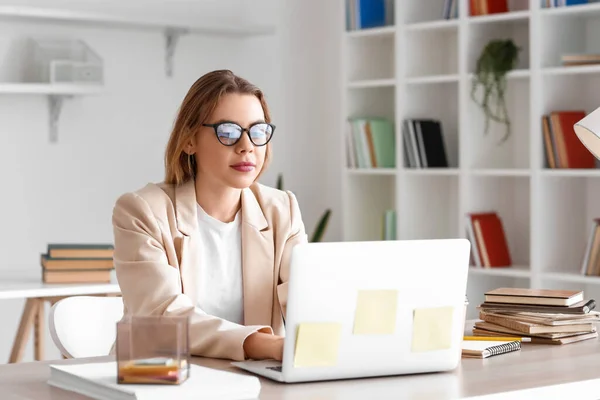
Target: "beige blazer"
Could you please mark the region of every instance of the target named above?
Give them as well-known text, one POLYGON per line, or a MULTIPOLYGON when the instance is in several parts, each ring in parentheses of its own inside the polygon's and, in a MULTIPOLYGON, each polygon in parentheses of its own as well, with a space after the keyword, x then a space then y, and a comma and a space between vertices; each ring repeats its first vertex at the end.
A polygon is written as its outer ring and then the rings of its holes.
POLYGON ((163 184, 149 184, 137 191, 122 195, 116 202, 113 213, 113 225, 115 246, 114 259, 117 276, 124 302, 125 314, 146 315, 190 315, 190 350, 194 355, 235 360, 244 360, 243 341, 248 335, 259 330, 282 335, 287 293, 290 254, 293 246, 308 241, 296 198, 291 192, 276 190, 257 183, 242 191, 242 248, 244 311, 244 326, 206 314, 196 306, 197 291, 198 229, 196 199, 194 181, 177 186, 163 184))

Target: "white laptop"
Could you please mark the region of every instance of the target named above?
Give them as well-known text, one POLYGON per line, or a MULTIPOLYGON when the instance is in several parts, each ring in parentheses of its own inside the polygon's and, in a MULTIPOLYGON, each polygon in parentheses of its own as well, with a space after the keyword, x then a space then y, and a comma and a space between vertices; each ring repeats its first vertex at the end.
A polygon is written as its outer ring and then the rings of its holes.
POLYGON ((247 371, 281 382, 301 382, 447 371, 455 369, 460 361, 464 327, 466 291, 471 243, 465 239, 440 239, 436 240, 415 240, 321 243, 307 243, 293 248, 291 259, 283 360, 251 360, 231 363, 247 371))

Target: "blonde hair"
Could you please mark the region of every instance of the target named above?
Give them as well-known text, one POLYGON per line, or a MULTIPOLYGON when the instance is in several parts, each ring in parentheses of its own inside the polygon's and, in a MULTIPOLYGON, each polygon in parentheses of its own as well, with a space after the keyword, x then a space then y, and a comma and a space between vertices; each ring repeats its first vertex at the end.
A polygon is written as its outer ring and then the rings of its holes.
MULTIPOLYGON (((166 148, 165 157, 165 183, 178 185, 194 178, 196 171, 196 159, 184 152, 184 148, 189 139, 195 135, 197 131, 208 119, 212 114, 222 96, 232 93, 247 94, 256 96, 260 102, 263 110, 266 122, 271 122, 270 113, 262 92, 259 88, 228 70, 217 70, 208 73, 199 78, 190 88, 181 105, 166 148)), ((257 178, 262 174, 271 158, 271 144, 267 143, 264 165, 257 178)))

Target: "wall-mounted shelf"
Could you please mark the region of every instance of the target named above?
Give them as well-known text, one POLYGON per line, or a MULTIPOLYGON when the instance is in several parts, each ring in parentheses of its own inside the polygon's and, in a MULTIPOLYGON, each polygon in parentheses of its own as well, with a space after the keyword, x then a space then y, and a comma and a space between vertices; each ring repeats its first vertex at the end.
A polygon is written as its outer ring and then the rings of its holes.
POLYGON ((165 39, 165 69, 167 76, 172 76, 173 66, 173 57, 176 45, 180 36, 186 34, 218 35, 219 36, 245 38, 264 35, 272 35, 275 31, 274 25, 243 24, 229 23, 209 23, 200 20, 196 25, 171 19, 162 19, 125 16, 105 13, 89 12, 51 8, 43 8, 20 6, 0 6, 0 20, 29 21, 43 21, 51 23, 68 24, 78 24, 90 26, 100 26, 110 28, 143 29, 150 30, 159 30, 163 32, 165 39))
POLYGON ((27 83, 0 83, 0 95, 6 94, 17 95, 44 95, 48 97, 49 119, 49 137, 51 142, 55 143, 58 139, 58 125, 60 114, 64 100, 75 96, 92 95, 103 92, 104 88, 101 86, 69 84, 49 84, 27 83))

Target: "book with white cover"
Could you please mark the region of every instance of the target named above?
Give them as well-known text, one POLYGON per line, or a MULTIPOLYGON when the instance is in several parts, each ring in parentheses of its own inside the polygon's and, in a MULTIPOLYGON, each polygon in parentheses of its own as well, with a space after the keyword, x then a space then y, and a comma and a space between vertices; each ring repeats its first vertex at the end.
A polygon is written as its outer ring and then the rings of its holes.
POLYGON ((204 367, 191 364, 190 377, 180 385, 117 384, 117 369, 116 362, 99 363, 76 364, 70 365, 50 365, 50 376, 48 384, 65 390, 75 392, 99 400, 155 400, 174 399, 181 400, 212 399, 235 400, 258 398, 261 389, 260 382, 256 376, 246 375, 204 367))

